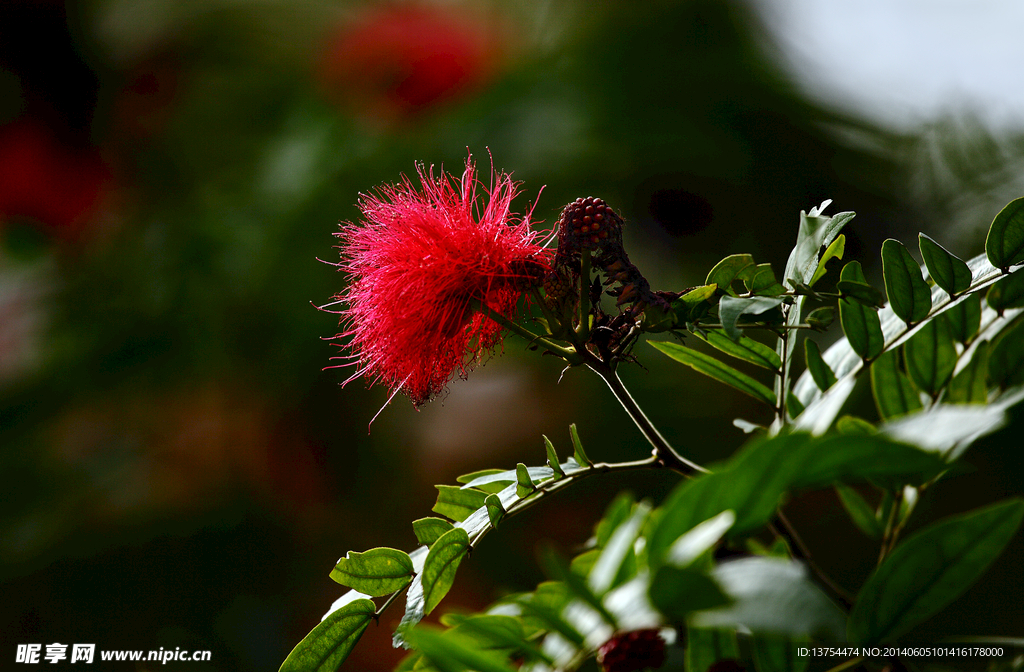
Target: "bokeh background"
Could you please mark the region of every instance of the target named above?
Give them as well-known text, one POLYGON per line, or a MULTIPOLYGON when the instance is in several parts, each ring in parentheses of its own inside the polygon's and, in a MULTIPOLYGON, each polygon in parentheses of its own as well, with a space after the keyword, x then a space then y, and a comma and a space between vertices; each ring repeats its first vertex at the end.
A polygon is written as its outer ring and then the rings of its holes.
MULTIPOLYGON (((562 205, 578 196, 599 195, 625 215, 628 252, 656 288, 678 290, 701 282, 715 260, 746 251, 782 269, 802 210, 834 198, 832 211, 856 210, 846 249, 878 278, 880 241, 925 231, 963 257, 980 253, 987 225, 1003 204, 1024 193, 1024 109, 1018 3, 867 2, 827 9, 838 3, 696 0, 631 3, 538 0, 388 3, 326 1, 8 0, 0 5, 0 614, 8 662, 17 643, 92 642, 102 649, 210 649, 213 662, 189 669, 274 670, 343 590, 326 576, 340 554, 377 546, 414 547, 410 520, 430 515, 435 484, 479 468, 543 462, 542 433, 568 452, 568 423, 575 422, 592 458, 629 460, 647 454, 640 436, 596 379, 560 367, 510 336, 502 351, 419 412, 399 397, 366 429, 388 395, 328 368, 337 316, 315 310, 344 286, 333 265, 338 221, 357 219, 357 194, 414 171, 414 160, 460 170, 468 151, 525 183, 518 205, 552 226, 562 205)), ((620 486, 658 500, 674 483, 664 474, 640 474, 623 481, 589 480, 573 493, 509 521, 465 562, 445 608, 475 608, 540 579, 533 548, 546 540, 571 553, 620 486)), ((698 462, 722 460, 744 442, 731 419, 768 420, 739 394, 711 384, 642 346, 623 377, 670 440, 698 462)), ((1023 546, 1018 538, 981 583, 915 634, 922 642, 947 634, 1019 634, 1023 546)), ((1019 420, 968 453, 976 469, 922 504, 920 523, 1020 492, 1024 478, 1019 420)), ((832 493, 806 495, 789 504, 792 517, 842 584, 855 589, 870 570, 876 550, 845 519, 832 493)), ((399 657, 389 642, 400 604, 357 646, 347 669, 388 670, 399 657)))

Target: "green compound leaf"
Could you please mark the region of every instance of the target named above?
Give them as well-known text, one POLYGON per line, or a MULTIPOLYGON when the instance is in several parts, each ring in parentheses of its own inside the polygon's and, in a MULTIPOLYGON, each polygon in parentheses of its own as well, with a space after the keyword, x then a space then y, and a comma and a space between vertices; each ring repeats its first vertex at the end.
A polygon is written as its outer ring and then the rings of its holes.
POLYGON ((442 535, 453 528, 452 524, 446 520, 434 517, 427 517, 421 519, 415 520, 412 524, 415 536, 420 543, 429 547, 442 535))
POLYGON ((761 383, 712 357, 675 343, 667 342, 648 342, 654 347, 671 358, 688 366, 701 373, 717 380, 774 407, 776 403, 775 393, 761 383))
POLYGON ((469 538, 465 529, 455 528, 441 536, 432 546, 425 561, 421 577, 424 600, 424 614, 429 614, 445 596, 453 584, 457 568, 469 549, 469 538))
POLYGON ((775 350, 744 335, 740 335, 738 340, 734 340, 716 330, 710 330, 698 335, 711 345, 720 351, 746 362, 774 371, 779 369, 782 364, 781 359, 775 350))
POLYGON ((922 404, 917 392, 905 374, 900 370, 898 352, 894 350, 890 350, 873 362, 870 369, 871 387, 879 414, 884 419, 889 419, 901 416, 922 409, 922 404))
POLYGON ((920 389, 934 398, 944 388, 951 378, 957 362, 957 355, 952 331, 944 315, 938 315, 923 324, 904 346, 907 372, 912 382, 920 389))
POLYGON ((496 529, 506 513, 498 494, 489 494, 485 500, 485 505, 490 523, 496 529))
POLYGON ((686 617, 693 612, 724 606, 732 602, 711 577, 693 568, 679 568, 669 565, 664 565, 655 572, 648 594, 651 604, 671 622, 679 624, 685 623, 686 617))
POLYGON ((992 265, 1006 272, 1010 266, 1024 261, 1024 196, 1010 202, 995 217, 987 236, 985 246, 986 254, 992 265))
POLYGON ((1017 271, 999 280, 990 287, 986 297, 987 304, 1002 315, 1005 310, 1024 307, 1024 272, 1017 271))
POLYGON ((805 361, 807 368, 819 389, 825 391, 837 382, 835 375, 823 358, 818 343, 809 339, 804 340, 805 350, 805 361))
POLYGON ((952 254, 926 234, 922 233, 919 236, 919 245, 923 260, 932 278, 936 284, 951 296, 957 295, 970 287, 972 279, 972 274, 966 262, 952 254))
POLYGON ((737 298, 726 296, 719 301, 719 313, 720 321, 725 332, 734 340, 740 339, 741 331, 737 324, 739 318, 745 315, 761 315, 777 308, 782 304, 782 299, 774 297, 737 298))
POLYGON ((965 367, 952 378, 948 388, 946 400, 954 404, 959 403, 964 404, 968 403, 985 404, 988 400, 988 373, 989 345, 987 341, 981 341, 975 348, 972 356, 965 367))
POLYGON ((899 544, 869 578, 861 590, 849 620, 848 633, 851 644, 868 644, 893 640, 939 611, 955 599, 980 577, 1014 536, 1024 514, 1024 500, 1014 499, 930 525, 899 544))
POLYGON ((575 461, 582 467, 593 466, 593 463, 586 454, 581 441, 579 437, 576 425, 574 423, 569 426, 571 441, 574 448, 574 453, 575 461))
POLYGON ((526 465, 522 463, 518 463, 516 467, 516 476, 517 480, 516 493, 519 498, 524 498, 530 495, 536 490, 536 486, 531 478, 526 465))
POLYGON ((968 343, 979 333, 982 315, 980 294, 976 293, 963 298, 944 312, 950 325, 954 338, 961 343, 968 343))
POLYGON ((889 239, 883 242, 881 253, 885 285, 890 304, 895 314, 909 325, 920 321, 927 317, 932 305, 931 292, 921 273, 920 267, 901 242, 894 239, 889 239))
POLYGON ((876 517, 875 512, 857 491, 851 487, 839 484, 834 486, 841 503, 858 529, 872 539, 877 539, 881 537, 883 525, 876 517))
POLYGON ((375 617, 376 607, 370 599, 357 599, 332 613, 313 629, 290 653, 280 668, 280 672, 335 672, 347 657, 370 622, 375 617))
POLYGON ((410 630, 407 635, 409 641, 436 669, 446 672, 452 672, 464 670, 473 670, 477 672, 514 672, 513 668, 506 663, 505 656, 481 650, 478 642, 473 639, 451 631, 443 633, 439 630, 430 626, 420 625, 410 630))
POLYGON ((827 263, 833 259, 842 260, 845 249, 845 235, 839 235, 828 247, 823 254, 818 262, 817 267, 811 279, 807 284, 812 287, 818 280, 826 274, 827 270, 827 263))
POLYGON ((732 282, 740 277, 744 270, 749 268, 753 271, 756 265, 752 256, 748 254, 735 254, 727 257, 720 261, 708 274, 705 285, 715 284, 723 293, 734 294, 731 288, 732 282))
POLYGON ((556 480, 565 476, 565 474, 559 463, 559 459, 553 444, 546 435, 542 435, 545 446, 548 467, 553 470, 553 478, 556 480))
POLYGON ((374 548, 363 553, 349 552, 345 558, 340 559, 330 575, 333 580, 340 584, 372 597, 387 595, 401 589, 411 582, 414 572, 412 560, 406 552, 389 548, 374 548))
POLYGON ((458 522, 465 520, 472 513, 484 505, 484 501, 488 493, 473 489, 463 489, 458 486, 442 485, 437 485, 438 497, 432 511, 458 522))
POLYGON ((1015 325, 1000 334, 991 347, 989 354, 989 378, 992 383, 1004 389, 1008 387, 1024 383, 1024 320, 1018 317, 1015 325))

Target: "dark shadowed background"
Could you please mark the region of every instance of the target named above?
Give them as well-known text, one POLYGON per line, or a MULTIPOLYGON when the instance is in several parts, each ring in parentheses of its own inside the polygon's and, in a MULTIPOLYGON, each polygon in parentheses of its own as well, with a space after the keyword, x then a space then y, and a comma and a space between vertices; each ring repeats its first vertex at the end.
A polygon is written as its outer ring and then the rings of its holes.
MULTIPOLYGON (((418 413, 400 396, 366 429, 388 392, 358 382, 341 389, 345 371, 327 370, 338 318, 318 310, 346 281, 331 265, 338 221, 355 219, 358 193, 413 172, 415 160, 460 171, 468 151, 525 182, 518 206, 551 227, 564 203, 586 194, 602 197, 625 216, 627 251, 657 289, 677 290, 700 283, 718 258, 743 251, 783 268, 801 211, 833 198, 832 212, 855 210, 846 250, 878 278, 881 240, 926 232, 964 258, 980 253, 985 229, 1002 204, 1024 193, 1024 110, 999 90, 1019 90, 1020 47, 998 29, 1016 15, 1011 3, 989 3, 966 25, 948 8, 917 22, 913 2, 887 3, 904 9, 830 18, 800 2, 433 2, 382 4, 319 1, 15 0, 0 4, 0 612, 8 662, 18 643, 96 643, 99 649, 210 649, 213 661, 188 669, 263 670, 275 668, 343 590, 327 576, 347 550, 416 546, 409 521, 430 515, 435 485, 484 467, 543 462, 543 433, 566 455, 572 421, 594 459, 634 459, 648 454, 640 436, 595 377, 561 368, 511 335, 497 354, 418 413), (991 99, 951 84, 926 99, 901 82, 930 81, 947 71, 964 82, 994 82, 991 99), (989 57, 930 61, 916 44, 989 57)), ((585 540, 598 513, 621 486, 658 499, 674 485, 668 475, 640 474, 623 481, 588 480, 571 493, 508 522, 467 560, 443 608, 476 607, 541 579, 532 548, 547 539, 567 550, 585 540)), ((623 376, 651 417, 683 453, 704 464, 727 457, 744 441, 731 419, 767 420, 751 402, 642 346, 623 376)), ((1019 537, 980 584, 915 634, 923 641, 947 634, 1020 634, 1022 544, 1019 537)), ((919 523, 1020 492, 1024 477, 1018 423, 973 448, 966 461, 978 467, 923 503, 919 523)), ((791 502, 790 515, 843 585, 856 589, 869 571, 877 550, 847 520, 830 491, 791 502)), ((389 648, 396 607, 359 643, 347 669, 389 669, 401 655, 389 648)))

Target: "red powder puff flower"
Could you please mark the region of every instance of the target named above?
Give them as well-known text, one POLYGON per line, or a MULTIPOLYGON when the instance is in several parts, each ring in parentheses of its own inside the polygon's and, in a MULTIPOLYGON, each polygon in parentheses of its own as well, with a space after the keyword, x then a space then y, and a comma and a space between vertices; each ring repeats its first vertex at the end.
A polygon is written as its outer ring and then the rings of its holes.
POLYGON ((471 157, 460 180, 443 172, 439 178, 420 164, 417 169, 422 186, 419 191, 405 176, 401 184, 384 186, 373 195, 361 195, 359 206, 365 221, 346 224, 338 235, 342 241, 340 269, 351 275, 351 285, 334 299, 348 305, 340 311, 346 331, 338 337, 351 336, 349 361, 358 368, 345 384, 364 375, 371 383, 384 382, 395 393, 401 390, 418 406, 443 390, 456 372, 463 378, 482 355, 501 341, 502 326, 474 308, 474 300, 511 320, 521 295, 548 267, 548 254, 539 242, 543 234, 530 229, 530 212, 519 218, 509 212, 512 199, 520 192, 508 174, 493 174, 485 205, 481 208, 477 195, 478 181, 471 157))

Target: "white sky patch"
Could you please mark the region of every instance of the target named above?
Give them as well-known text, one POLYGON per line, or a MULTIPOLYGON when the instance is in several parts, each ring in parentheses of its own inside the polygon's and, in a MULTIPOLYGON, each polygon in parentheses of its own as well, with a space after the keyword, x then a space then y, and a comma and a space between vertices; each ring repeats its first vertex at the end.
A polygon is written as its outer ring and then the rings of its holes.
POLYGON ((845 107, 896 127, 907 128, 948 113, 973 112, 995 129, 1024 128, 1024 37, 1024 3, 1020 0, 859 0, 855 3, 837 0, 760 0, 756 1, 789 69, 810 95, 820 101, 845 107))

